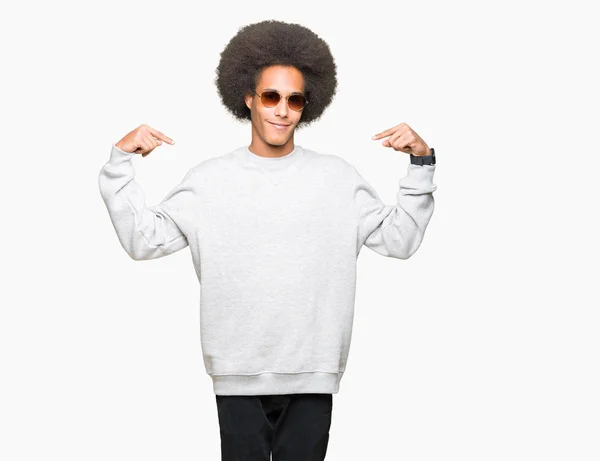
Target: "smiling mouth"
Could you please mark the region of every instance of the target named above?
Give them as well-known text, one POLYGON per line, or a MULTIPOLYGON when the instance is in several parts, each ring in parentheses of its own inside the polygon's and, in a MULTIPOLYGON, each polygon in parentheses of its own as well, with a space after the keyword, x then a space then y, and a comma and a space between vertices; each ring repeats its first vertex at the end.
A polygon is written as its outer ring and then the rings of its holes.
POLYGON ((284 128, 289 126, 289 124, 280 124, 274 123, 269 121, 269 123, 275 126, 280 128, 284 128))

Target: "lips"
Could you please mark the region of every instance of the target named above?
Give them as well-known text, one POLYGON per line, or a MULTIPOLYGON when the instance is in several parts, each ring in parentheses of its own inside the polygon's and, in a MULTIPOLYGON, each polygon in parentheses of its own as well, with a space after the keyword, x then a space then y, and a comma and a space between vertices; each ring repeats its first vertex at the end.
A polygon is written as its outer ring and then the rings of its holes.
POLYGON ((289 124, 283 124, 271 122, 269 120, 269 123, 275 125, 276 127, 280 127, 283 128, 289 126, 289 124))

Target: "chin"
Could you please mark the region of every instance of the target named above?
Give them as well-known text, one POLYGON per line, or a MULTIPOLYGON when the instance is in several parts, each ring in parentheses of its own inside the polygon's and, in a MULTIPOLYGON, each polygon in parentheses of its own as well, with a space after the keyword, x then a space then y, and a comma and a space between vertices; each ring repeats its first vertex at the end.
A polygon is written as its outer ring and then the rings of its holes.
POLYGON ((289 137, 288 139, 282 140, 267 140, 267 144, 274 146, 280 147, 286 144, 289 140, 289 137))
POLYGON ((275 146, 282 146, 284 145, 290 140, 291 136, 287 136, 289 137, 274 137, 266 138, 264 139, 266 143, 275 146))

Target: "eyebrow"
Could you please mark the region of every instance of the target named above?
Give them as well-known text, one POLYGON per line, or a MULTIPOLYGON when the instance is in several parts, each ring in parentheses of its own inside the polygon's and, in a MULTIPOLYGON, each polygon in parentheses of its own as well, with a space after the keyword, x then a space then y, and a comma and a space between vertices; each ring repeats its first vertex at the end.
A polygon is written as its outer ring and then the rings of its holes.
MULTIPOLYGON (((280 91, 276 89, 272 88, 265 88, 261 91, 275 91, 279 93, 280 93, 280 91)), ((289 94, 291 95, 294 94, 300 94, 304 95, 304 93, 302 92, 293 92, 289 94)))

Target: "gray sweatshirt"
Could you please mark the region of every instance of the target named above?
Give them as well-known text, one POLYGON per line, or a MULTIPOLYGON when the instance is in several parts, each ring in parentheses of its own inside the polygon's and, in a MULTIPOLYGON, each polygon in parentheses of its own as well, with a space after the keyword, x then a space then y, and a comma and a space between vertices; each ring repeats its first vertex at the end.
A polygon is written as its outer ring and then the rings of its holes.
POLYGON ((396 205, 383 204, 375 190, 348 161, 335 155, 318 153, 296 144, 292 152, 281 158, 262 158, 243 146, 221 156, 207 159, 191 168, 180 183, 158 205, 146 207, 143 190, 135 180, 134 154, 125 152, 113 145, 108 162, 99 170, 99 188, 121 245, 133 260, 157 259, 189 247, 200 287, 200 332, 204 364, 216 395, 246 395, 308 393, 337 393, 347 362, 351 340, 355 299, 357 257, 363 245, 384 256, 406 260, 418 250, 434 209, 434 165, 408 165, 406 176, 400 179, 396 205))

